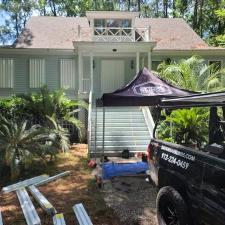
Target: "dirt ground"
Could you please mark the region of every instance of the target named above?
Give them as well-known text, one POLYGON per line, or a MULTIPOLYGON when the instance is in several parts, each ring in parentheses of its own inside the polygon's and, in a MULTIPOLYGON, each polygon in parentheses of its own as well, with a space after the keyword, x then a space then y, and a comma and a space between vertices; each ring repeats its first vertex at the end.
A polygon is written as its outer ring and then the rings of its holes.
MULTIPOLYGON (((23 179, 46 173, 52 175, 68 170, 71 170, 71 175, 39 187, 39 189, 55 207, 58 213, 63 213, 66 221, 66 225, 71 225, 78 224, 75 217, 72 207, 74 204, 83 203, 94 225, 125 225, 129 221, 129 225, 155 225, 155 210, 154 206, 155 202, 155 189, 142 178, 131 178, 123 179, 117 178, 112 182, 108 182, 108 188, 101 191, 100 192, 95 183, 95 180, 91 174, 91 170, 87 166, 87 145, 75 145, 69 153, 59 155, 54 163, 50 163, 44 166, 39 162, 33 165, 26 177, 23 177, 23 179)), ((26 223, 15 192, 7 194, 0 194, 0 210, 2 211, 3 219, 5 225, 25 225, 26 223)), ((53 224, 51 217, 47 216, 31 196, 31 198, 40 217, 42 225, 49 225, 53 224)))

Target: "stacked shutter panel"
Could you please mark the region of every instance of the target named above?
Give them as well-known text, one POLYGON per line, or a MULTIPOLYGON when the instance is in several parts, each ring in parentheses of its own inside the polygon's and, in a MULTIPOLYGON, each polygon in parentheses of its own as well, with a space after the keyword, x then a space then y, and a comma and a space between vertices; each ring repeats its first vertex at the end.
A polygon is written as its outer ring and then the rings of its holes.
POLYGON ((72 89, 74 90, 75 88, 75 63, 74 59, 61 59, 60 62, 60 74, 61 88, 72 89))
POLYGON ((0 59, 0 88, 13 88, 14 82, 14 60, 12 59, 0 59))
POLYGON ((29 84, 30 88, 39 88, 43 86, 46 82, 45 67, 45 60, 43 59, 30 59, 29 64, 29 79, 30 77, 29 84))

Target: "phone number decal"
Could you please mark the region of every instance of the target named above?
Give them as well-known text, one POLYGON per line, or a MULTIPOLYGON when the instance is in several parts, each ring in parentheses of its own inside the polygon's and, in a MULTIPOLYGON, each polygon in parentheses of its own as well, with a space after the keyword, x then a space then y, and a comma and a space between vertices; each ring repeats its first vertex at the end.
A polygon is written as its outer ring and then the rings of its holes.
POLYGON ((179 167, 181 167, 181 168, 186 170, 187 168, 188 170, 189 164, 189 163, 182 160, 178 159, 177 158, 173 156, 169 156, 168 154, 164 153, 162 153, 161 158, 166 161, 179 167))

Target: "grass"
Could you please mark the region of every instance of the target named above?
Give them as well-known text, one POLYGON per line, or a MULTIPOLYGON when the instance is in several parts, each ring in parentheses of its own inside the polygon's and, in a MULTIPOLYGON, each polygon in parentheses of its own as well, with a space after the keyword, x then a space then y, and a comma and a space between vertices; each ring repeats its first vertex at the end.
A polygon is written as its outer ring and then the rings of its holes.
MULTIPOLYGON (((40 162, 35 162, 29 170, 29 172, 25 174, 23 178, 31 177, 45 173, 52 175, 68 170, 71 170, 71 175, 39 187, 39 189, 53 205, 59 213, 63 213, 66 221, 66 225, 74 225, 76 220, 72 208, 73 205, 77 203, 83 203, 89 214, 94 225, 101 225, 105 224, 110 225, 119 225, 121 224, 119 220, 112 210, 106 206, 101 191, 100 193, 91 174, 91 170, 87 167, 87 150, 86 145, 75 145, 71 150, 71 151, 65 154, 59 154, 54 162, 50 162, 44 165, 40 162)), ((0 194, 0 205, 5 224, 10 225, 24 225, 26 224, 18 201, 15 193, 8 194, 0 194)), ((34 203, 43 225, 47 225, 52 224, 52 219, 44 213, 33 199, 33 203, 34 203)))

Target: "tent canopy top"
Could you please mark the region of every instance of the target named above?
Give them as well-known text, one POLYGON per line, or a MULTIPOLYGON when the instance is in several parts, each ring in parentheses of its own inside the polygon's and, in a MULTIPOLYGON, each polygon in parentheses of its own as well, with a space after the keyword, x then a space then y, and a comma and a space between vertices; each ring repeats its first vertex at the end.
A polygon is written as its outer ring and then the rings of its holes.
POLYGON ((196 94, 198 93, 186 90, 173 86, 160 78, 155 74, 151 70, 150 72, 147 68, 143 68, 134 78, 132 81, 123 87, 111 93, 104 93, 101 99, 103 106, 109 107, 112 106, 155 106, 159 105, 161 99, 163 98, 182 97, 196 94))

